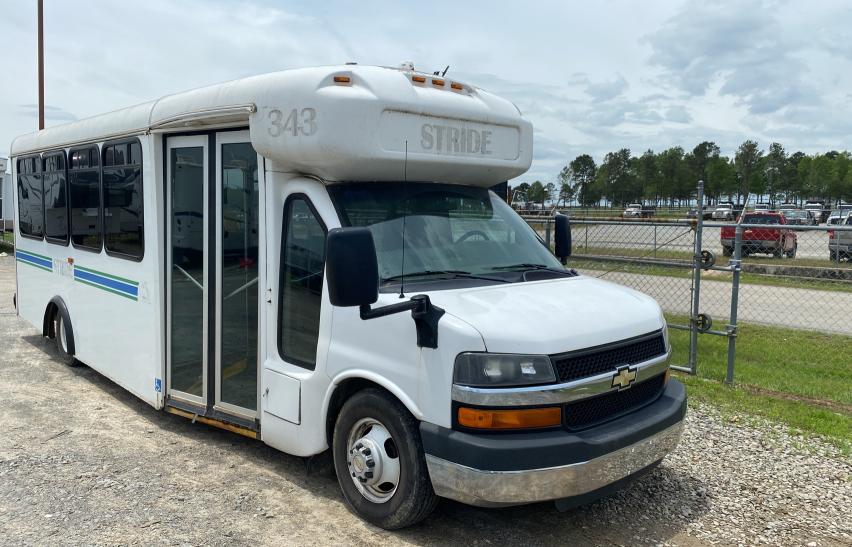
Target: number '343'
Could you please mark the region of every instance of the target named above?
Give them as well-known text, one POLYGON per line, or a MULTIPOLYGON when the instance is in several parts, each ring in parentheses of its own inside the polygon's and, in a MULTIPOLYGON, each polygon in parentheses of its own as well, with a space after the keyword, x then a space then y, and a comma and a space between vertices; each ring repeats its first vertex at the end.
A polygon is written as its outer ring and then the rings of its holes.
POLYGON ((287 114, 286 119, 282 110, 276 109, 270 110, 268 116, 271 125, 268 130, 270 136, 275 137, 285 135, 300 136, 298 135, 309 136, 315 134, 317 130, 316 115, 316 109, 312 108, 294 108, 287 114))

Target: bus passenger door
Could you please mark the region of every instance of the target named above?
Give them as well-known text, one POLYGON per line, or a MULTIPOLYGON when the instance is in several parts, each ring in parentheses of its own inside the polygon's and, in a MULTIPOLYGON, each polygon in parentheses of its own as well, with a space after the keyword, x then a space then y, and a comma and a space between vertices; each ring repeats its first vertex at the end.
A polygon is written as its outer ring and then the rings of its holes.
POLYGON ((167 298, 168 302, 167 325, 167 395, 170 399, 206 408, 208 397, 207 379, 208 339, 208 288, 209 284, 208 265, 208 176, 209 148, 207 135, 170 137, 167 141, 167 195, 168 209, 167 232, 167 298))
POLYGON ((217 244, 216 337, 217 341, 215 371, 215 410, 253 420, 257 417, 258 390, 259 304, 260 223, 258 155, 251 145, 248 130, 216 133, 216 200, 218 209, 216 236, 217 244))
POLYGON ((258 280, 260 256, 258 155, 251 146, 248 130, 211 132, 200 135, 167 137, 168 255, 167 272, 167 344, 167 405, 186 411, 257 430, 258 371, 258 280))

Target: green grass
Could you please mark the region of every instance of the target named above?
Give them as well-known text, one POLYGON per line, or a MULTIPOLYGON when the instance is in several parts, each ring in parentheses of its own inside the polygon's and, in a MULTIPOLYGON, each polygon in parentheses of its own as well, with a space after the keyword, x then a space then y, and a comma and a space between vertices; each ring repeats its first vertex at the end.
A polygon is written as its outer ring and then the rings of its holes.
POLYGON ((14 233, 10 231, 6 231, 4 232, 0 232, 0 248, 9 249, 13 248, 14 242, 14 233))
MULTIPOLYGON (((693 377, 683 375, 691 400, 711 404, 730 414, 745 413, 778 421, 804 433, 822 436, 848 455, 852 450, 852 365, 849 360, 852 337, 755 325, 743 324, 740 328, 736 346, 736 357, 733 386, 723 385, 726 371, 728 340, 723 337, 699 335, 697 376, 693 377)), ((671 329, 670 336, 676 365, 687 362, 689 332, 671 329)), ((685 324, 687 318, 672 315, 669 322, 685 324)))

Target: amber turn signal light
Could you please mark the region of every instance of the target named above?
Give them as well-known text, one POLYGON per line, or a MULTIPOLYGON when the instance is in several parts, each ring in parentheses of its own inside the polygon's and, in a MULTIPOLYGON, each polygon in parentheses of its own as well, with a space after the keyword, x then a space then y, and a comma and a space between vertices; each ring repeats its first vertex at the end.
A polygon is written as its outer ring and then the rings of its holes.
POLYGON ((422 76, 420 76, 414 75, 416 76, 412 76, 412 81, 418 83, 424 83, 426 82, 426 78, 422 76))
POLYGON ((348 76, 334 76, 333 81, 336 83, 348 84, 351 82, 351 78, 348 76))
POLYGON ((477 409, 462 407, 458 409, 458 423, 464 427, 476 429, 513 429, 540 428, 557 426, 561 425, 561 408, 557 407, 511 410, 499 410, 477 409))

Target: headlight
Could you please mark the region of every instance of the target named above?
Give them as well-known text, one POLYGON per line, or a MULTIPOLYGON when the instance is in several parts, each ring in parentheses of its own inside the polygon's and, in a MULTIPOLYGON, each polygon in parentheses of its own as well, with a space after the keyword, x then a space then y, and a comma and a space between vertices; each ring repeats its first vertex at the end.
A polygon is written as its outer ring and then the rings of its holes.
POLYGON ((501 387, 535 385, 553 383, 556 379, 550 359, 545 355, 529 355, 486 353, 463 353, 458 355, 455 362, 454 380, 455 384, 477 387, 501 387))

